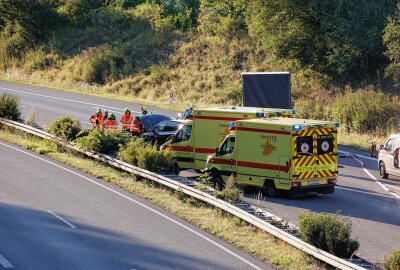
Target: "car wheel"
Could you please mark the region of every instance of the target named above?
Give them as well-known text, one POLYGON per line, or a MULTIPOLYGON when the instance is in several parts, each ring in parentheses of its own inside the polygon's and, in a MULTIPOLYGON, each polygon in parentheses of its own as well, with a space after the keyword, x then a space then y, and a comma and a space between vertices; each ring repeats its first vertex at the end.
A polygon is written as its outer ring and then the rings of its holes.
POLYGON ((381 178, 386 179, 388 178, 388 173, 386 173, 386 169, 384 164, 385 163, 381 162, 379 164, 379 171, 381 178))

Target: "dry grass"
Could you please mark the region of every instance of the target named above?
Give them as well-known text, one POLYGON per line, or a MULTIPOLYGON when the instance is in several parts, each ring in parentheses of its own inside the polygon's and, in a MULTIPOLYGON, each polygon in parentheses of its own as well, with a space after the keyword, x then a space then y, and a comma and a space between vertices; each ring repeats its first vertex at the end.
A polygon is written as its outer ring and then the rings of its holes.
POLYGON ((367 151, 369 151, 372 143, 372 141, 376 142, 377 148, 379 148, 379 145, 384 143, 387 137, 382 135, 359 134, 357 133, 347 133, 339 132, 338 135, 338 144, 340 145, 352 147, 362 150, 367 151))
POLYGON ((261 260, 269 263, 281 269, 325 269, 317 261, 291 246, 256 228, 247 224, 239 219, 226 214, 222 214, 217 209, 213 209, 204 204, 185 196, 181 193, 169 190, 147 181, 135 181, 135 177, 123 172, 118 171, 101 163, 70 153, 63 151, 59 151, 55 145, 40 139, 8 129, 2 128, 0 131, 0 139, 28 148, 40 153, 44 153, 56 160, 63 163, 74 167, 82 171, 103 179, 156 204, 199 227, 233 244, 237 247, 251 254, 261 260))

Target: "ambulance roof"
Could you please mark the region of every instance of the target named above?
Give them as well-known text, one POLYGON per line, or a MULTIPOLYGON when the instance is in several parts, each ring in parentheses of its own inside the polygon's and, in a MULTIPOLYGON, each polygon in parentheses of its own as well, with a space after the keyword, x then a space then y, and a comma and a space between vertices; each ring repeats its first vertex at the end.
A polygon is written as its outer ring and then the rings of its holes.
POLYGON ((265 108, 245 107, 228 106, 226 107, 209 108, 199 109, 193 109, 196 111, 218 112, 229 112, 250 113, 255 113, 259 112, 270 113, 295 113, 295 110, 291 109, 283 109, 269 108, 265 108))
POLYGON ((320 125, 327 126, 339 126, 339 122, 335 122, 318 120, 307 119, 291 118, 264 118, 260 119, 242 120, 238 121, 239 122, 244 122, 257 124, 266 125, 270 125, 289 126, 293 126, 297 125, 302 126, 316 126, 320 125))

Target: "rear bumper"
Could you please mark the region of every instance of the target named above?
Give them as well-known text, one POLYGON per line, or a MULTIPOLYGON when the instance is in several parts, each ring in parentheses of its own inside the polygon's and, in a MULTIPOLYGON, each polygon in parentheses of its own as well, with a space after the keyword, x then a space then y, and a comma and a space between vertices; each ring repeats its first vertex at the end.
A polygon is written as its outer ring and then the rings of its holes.
POLYGON ((308 195, 319 194, 330 194, 334 193, 334 188, 336 184, 326 184, 322 185, 305 186, 301 187, 292 187, 290 190, 290 194, 292 197, 296 197, 308 195))

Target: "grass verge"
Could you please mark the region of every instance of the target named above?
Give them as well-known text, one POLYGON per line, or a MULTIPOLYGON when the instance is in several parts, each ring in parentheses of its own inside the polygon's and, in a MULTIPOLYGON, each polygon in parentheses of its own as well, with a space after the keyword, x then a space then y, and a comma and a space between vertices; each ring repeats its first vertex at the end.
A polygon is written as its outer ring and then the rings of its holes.
POLYGON ((339 132, 338 135, 338 144, 344 146, 352 147, 358 149, 369 152, 371 145, 372 141, 376 141, 377 149, 379 149, 379 145, 383 144, 385 141, 387 137, 386 136, 372 135, 367 134, 351 133, 345 133, 339 132))
POLYGON ((34 151, 40 154, 44 154, 56 160, 111 183, 147 200, 188 221, 202 229, 211 233, 245 251, 257 258, 273 265, 280 269, 324 269, 324 267, 320 262, 297 249, 289 245, 233 216, 212 208, 207 205, 176 191, 170 190, 149 181, 135 181, 135 177, 127 173, 119 171, 106 165, 59 148, 56 144, 0 125, 0 139, 23 147, 34 151))

